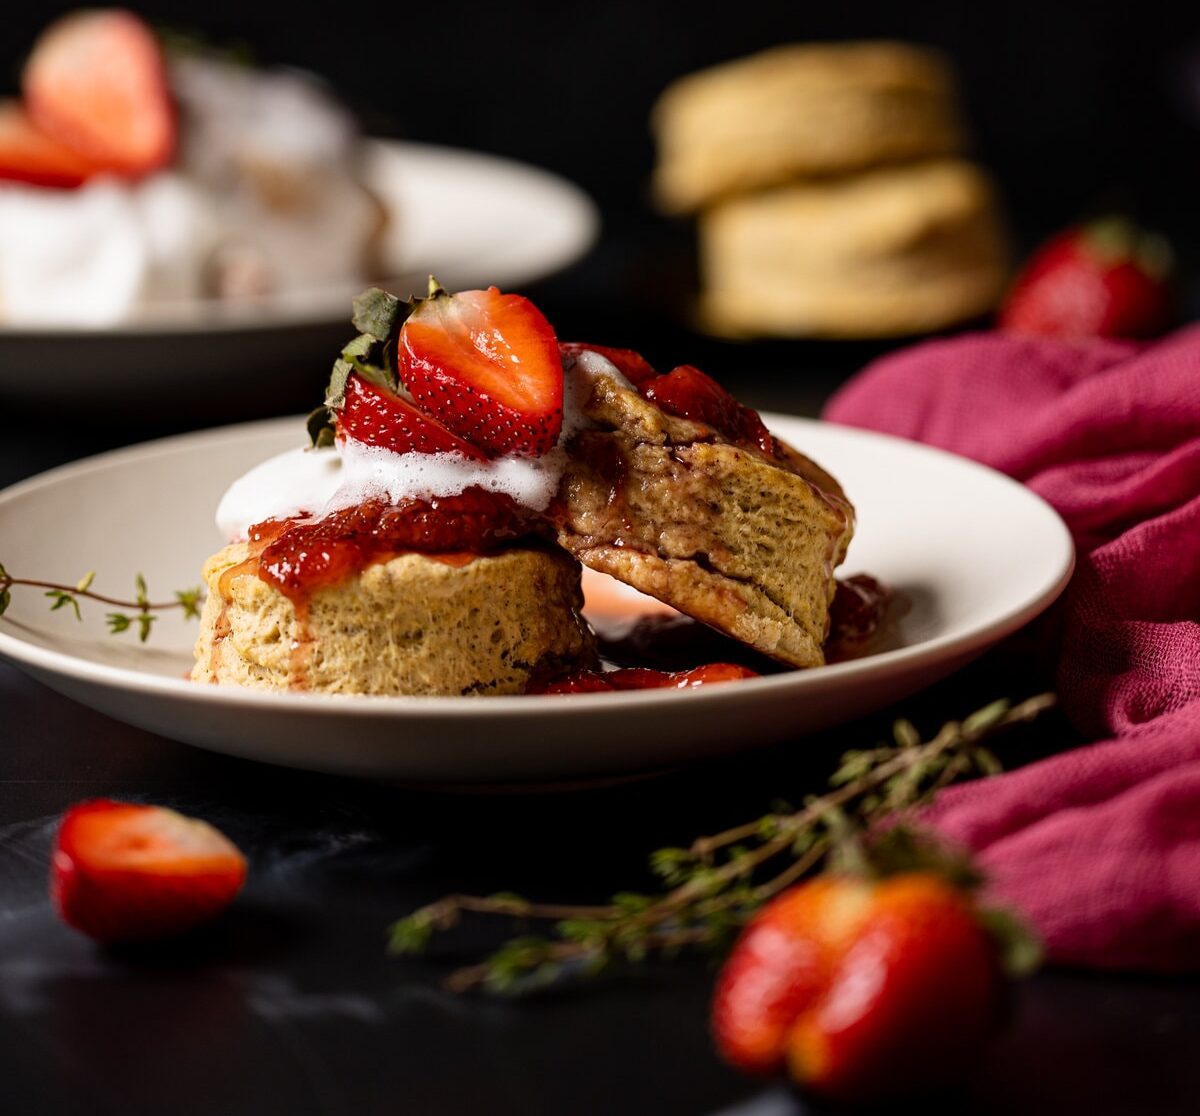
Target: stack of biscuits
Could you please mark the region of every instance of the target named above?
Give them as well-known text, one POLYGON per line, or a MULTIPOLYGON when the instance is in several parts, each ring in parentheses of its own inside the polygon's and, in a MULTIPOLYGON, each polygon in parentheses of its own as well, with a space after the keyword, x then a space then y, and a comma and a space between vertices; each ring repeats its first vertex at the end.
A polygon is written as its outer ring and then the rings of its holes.
POLYGON ((702 318, 714 332, 735 336, 888 337, 940 330, 992 310, 1005 287, 1007 256, 993 189, 984 171, 959 156, 965 144, 951 72, 937 53, 907 44, 881 42, 785 46, 686 77, 665 90, 651 119, 660 147, 653 188, 667 213, 699 215, 702 318))

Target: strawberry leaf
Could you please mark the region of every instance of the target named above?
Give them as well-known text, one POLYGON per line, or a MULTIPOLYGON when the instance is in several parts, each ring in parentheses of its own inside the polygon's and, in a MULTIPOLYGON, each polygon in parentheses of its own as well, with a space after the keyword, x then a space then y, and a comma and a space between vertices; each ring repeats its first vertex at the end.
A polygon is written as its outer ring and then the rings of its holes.
POLYGON ((1039 968, 1044 956, 1044 950, 1042 942, 1027 924, 1012 911, 1004 908, 984 908, 977 911, 977 917, 996 945, 1003 970, 1009 977, 1018 978, 1029 976, 1039 968))
POLYGON ((320 448, 332 445, 335 437, 334 413, 344 405, 347 380, 355 373, 379 388, 396 394, 401 388, 394 363, 399 330, 417 300, 405 302, 378 288, 371 288, 354 298, 352 323, 360 333, 347 343, 334 363, 326 390, 323 404, 310 414, 307 425, 311 448, 320 448))
POLYGON ((404 304, 394 296, 378 288, 371 288, 354 297, 352 323, 361 334, 365 334, 380 342, 387 342, 397 331, 407 313, 401 314, 401 308, 404 304))

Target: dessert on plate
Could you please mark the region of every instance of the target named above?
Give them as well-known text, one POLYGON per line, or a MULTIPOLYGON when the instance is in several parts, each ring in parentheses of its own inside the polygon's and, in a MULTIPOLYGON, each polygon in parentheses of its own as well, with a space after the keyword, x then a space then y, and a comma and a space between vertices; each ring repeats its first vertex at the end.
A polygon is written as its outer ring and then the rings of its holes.
POLYGON ((761 419, 703 373, 686 364, 662 375, 633 351, 582 344, 560 345, 550 324, 528 300, 493 289, 449 294, 432 282, 429 297, 403 303, 379 290, 355 300, 356 337, 336 361, 324 404, 309 418, 310 445, 265 462, 234 483, 218 508, 218 523, 231 543, 209 559, 204 574, 208 590, 192 676, 196 681, 336 693, 452 695, 588 691, 707 684, 757 673, 737 663, 705 661, 679 671, 602 668, 593 631, 582 614, 581 567, 612 577, 729 638, 732 646, 790 668, 821 665, 838 584, 834 576, 854 532, 854 510, 831 475, 768 432, 761 419))
POLYGON ((386 217, 380 204, 363 183, 358 132, 348 115, 314 79, 289 71, 259 71, 213 54, 164 50, 155 34, 131 12, 109 9, 69 13, 50 26, 36 42, 21 74, 21 98, 0 102, 0 323, 24 326, 108 326, 137 317, 166 313, 182 301, 209 299, 230 302, 294 295, 316 286, 359 284, 377 270, 374 257, 386 217))

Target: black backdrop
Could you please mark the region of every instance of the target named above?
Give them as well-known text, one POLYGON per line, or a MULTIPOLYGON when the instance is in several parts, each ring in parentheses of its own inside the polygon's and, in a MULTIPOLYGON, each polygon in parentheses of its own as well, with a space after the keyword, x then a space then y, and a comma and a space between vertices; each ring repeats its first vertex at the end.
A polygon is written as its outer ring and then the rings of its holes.
MULTIPOLYGON (((1115 205, 1169 234, 1185 277, 1184 311, 1191 318, 1200 310, 1200 10, 1181 15, 1160 0, 1082 4, 1035 0, 985 4, 959 0, 860 0, 833 4, 611 0, 586 4, 540 0, 425 0, 405 5, 252 3, 245 0, 149 0, 136 6, 152 22, 199 33, 215 43, 242 43, 257 60, 305 68, 326 76, 371 132, 501 153, 550 168, 577 180, 599 202, 605 226, 601 241, 586 263, 554 281, 527 289, 564 335, 635 347, 668 366, 686 359, 732 380, 750 403, 812 412, 834 384, 890 345, 804 343, 731 348, 689 330, 689 227, 655 217, 647 202, 647 180, 654 156, 646 118, 656 96, 671 79, 695 69, 786 41, 893 36, 937 45, 953 58, 959 69, 977 157, 993 170, 1003 190, 1014 239, 1021 253, 1064 224, 1115 205)), ((40 28, 71 4, 8 4, 1 54, 14 90, 22 57, 40 28)), ((307 409, 325 379, 325 350, 262 405, 242 400, 244 414, 307 409)))
MULTIPOLYGON (((330 78, 374 130, 514 155, 569 174, 593 193, 612 225, 641 219, 652 148, 644 120, 657 92, 674 76, 781 41, 894 35, 940 46, 959 64, 979 154, 1001 177, 1020 238, 1026 242, 1090 209, 1116 199, 1161 226, 1183 245, 1197 228, 1194 203, 1200 178, 1200 16, 1177 14, 1156 0, 1087 5, 1025 0, 986 4, 950 0, 916 3, 859 0, 853 3, 675 3, 619 0, 582 4, 548 0, 425 0, 418 4, 339 3, 282 5, 221 0, 156 0, 136 5, 151 20, 201 31, 216 41, 243 41, 259 59, 309 68, 330 78)), ((70 4, 6 4, 3 59, 14 87, 20 59, 39 28, 70 4)))

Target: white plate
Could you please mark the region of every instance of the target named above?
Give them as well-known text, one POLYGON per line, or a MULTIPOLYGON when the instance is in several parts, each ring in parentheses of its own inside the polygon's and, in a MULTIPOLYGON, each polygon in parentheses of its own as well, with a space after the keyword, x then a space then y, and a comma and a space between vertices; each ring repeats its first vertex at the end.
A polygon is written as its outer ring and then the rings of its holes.
MULTIPOLYGON (((1053 510, 1024 487, 975 463, 903 440, 806 420, 766 415, 772 428, 837 474, 859 510, 859 528, 843 573, 870 572, 896 588, 912 604, 895 633, 895 648, 857 661, 688 691, 559 696, 444 698, 373 698, 261 693, 187 682, 195 624, 166 613, 148 644, 106 633, 102 606, 85 604, 82 624, 65 610, 51 613, 39 592, 14 588, 11 607, 0 621, 0 654, 58 691, 124 721, 202 747, 288 766, 417 781, 524 782, 616 776, 764 745, 863 715, 939 679, 1036 615, 1060 593, 1072 570, 1073 550, 1067 530, 1053 510)), ((223 543, 212 523, 212 510, 228 483, 261 459, 301 442, 300 420, 282 419, 191 434, 112 452, 52 471, 0 493, 0 557, 11 574, 71 583, 94 567, 97 591, 127 596, 137 571, 145 572, 153 596, 196 584, 201 563, 223 543)))
MULTIPOLYGON (((367 142, 366 179, 385 204, 391 218, 381 251, 390 277, 382 283, 400 296, 423 292, 430 272, 451 290, 494 284, 511 290, 545 277, 578 260, 592 244, 600 227, 596 207, 579 187, 542 169, 482 153, 397 141, 372 140, 367 142)), ((141 310, 134 319, 105 329, 0 327, 0 382, 7 398, 42 399, 67 395, 75 402, 115 398, 161 386, 177 400, 186 377, 203 376, 208 387, 243 384, 249 371, 309 367, 313 352, 331 351, 349 330, 350 300, 365 283, 312 288, 265 304, 240 304, 209 300, 161 303, 141 310)))

